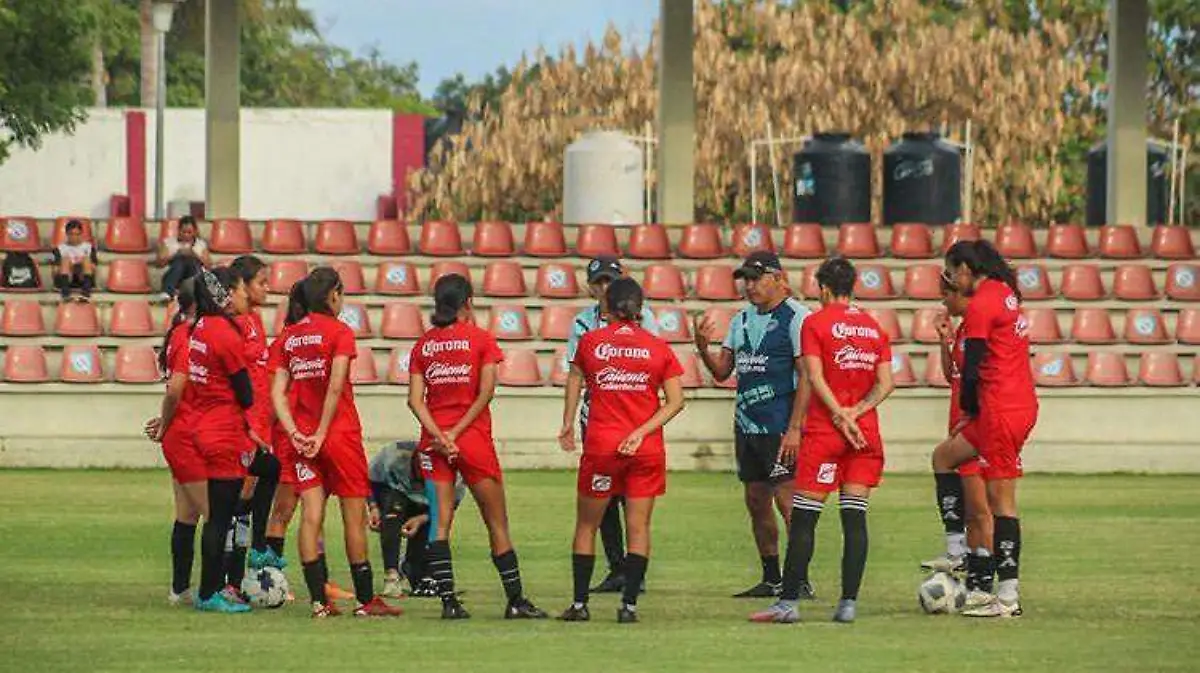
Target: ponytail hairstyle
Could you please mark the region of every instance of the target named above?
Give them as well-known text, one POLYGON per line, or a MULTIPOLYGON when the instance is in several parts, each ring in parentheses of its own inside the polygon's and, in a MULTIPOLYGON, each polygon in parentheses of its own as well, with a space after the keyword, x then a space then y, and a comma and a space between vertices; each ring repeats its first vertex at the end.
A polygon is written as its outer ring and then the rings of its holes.
POLYGON ((162 346, 158 354, 158 362, 160 371, 167 373, 170 365, 167 360, 168 348, 175 330, 187 321, 195 305, 194 286, 194 278, 189 278, 180 283, 176 296, 177 310, 165 335, 162 346))
POLYGON ((642 316, 644 297, 641 286, 633 278, 623 277, 612 281, 607 288, 605 298, 608 311, 613 320, 625 322, 639 322, 642 316))
POLYGON ((435 307, 431 319, 431 324, 436 327, 447 327, 457 322, 459 312, 473 298, 473 289, 469 280, 461 275, 452 273, 441 276, 436 282, 434 288, 435 307))
POLYGON ((228 312, 232 299, 231 291, 241 283, 240 279, 229 267, 222 267, 211 270, 203 270, 194 277, 195 291, 195 318, 191 326, 192 331, 203 317, 222 316, 241 334, 241 331, 233 317, 228 312))
POLYGON ((1002 282, 1009 287, 1019 301, 1023 300, 1016 274, 992 243, 985 240, 975 241, 957 241, 946 253, 945 260, 948 267, 955 268, 964 264, 975 277, 984 277, 1002 282))
POLYGON ((285 326, 289 326, 298 322, 307 316, 309 312, 304 294, 304 285, 305 281, 303 279, 294 283, 289 292, 288 299, 284 321, 285 326))
POLYGON ((329 267, 319 267, 309 274, 307 278, 302 281, 301 293, 306 313, 319 313, 332 316, 334 312, 329 300, 330 293, 342 291, 343 286, 339 275, 336 270, 329 267))

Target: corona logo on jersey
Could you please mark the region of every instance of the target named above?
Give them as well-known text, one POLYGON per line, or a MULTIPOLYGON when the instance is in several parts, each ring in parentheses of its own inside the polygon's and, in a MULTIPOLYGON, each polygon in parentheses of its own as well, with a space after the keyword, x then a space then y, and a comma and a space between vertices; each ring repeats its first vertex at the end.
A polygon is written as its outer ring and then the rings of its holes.
POLYGON ((881 334, 874 328, 867 326, 851 325, 840 322, 832 324, 831 332, 834 339, 845 340, 849 338, 856 337, 874 339, 878 340, 881 334))
POLYGON ((834 355, 834 363, 839 369, 846 370, 858 369, 871 371, 875 370, 878 359, 878 353, 866 351, 847 344, 838 350, 834 355))
POLYGON ((423 344, 421 354, 426 357, 431 357, 437 354, 446 352, 461 351, 465 352, 470 351, 470 342, 465 339, 453 339, 449 340, 430 340, 423 344))
POLYGON ((431 385, 458 384, 469 383, 472 369, 471 364, 449 364, 436 362, 430 364, 424 375, 426 382, 431 385))
POLYGON ((595 384, 599 389, 609 391, 631 391, 642 392, 648 390, 650 377, 650 372, 633 372, 614 367, 606 367, 597 373, 595 377, 595 384))
POLYGON ((323 344, 323 338, 321 334, 302 334, 289 336, 285 341, 284 346, 285 351, 293 351, 298 348, 304 346, 319 346, 323 344))
POLYGON ((602 362, 606 362, 615 357, 630 359, 650 360, 651 356, 650 350, 646 348, 617 346, 607 343, 599 343, 595 348, 593 352, 596 359, 602 362))
POLYGON ((739 375, 750 374, 752 373, 757 374, 766 373, 769 359, 766 354, 743 351, 738 351, 735 357, 735 363, 736 369, 739 375))

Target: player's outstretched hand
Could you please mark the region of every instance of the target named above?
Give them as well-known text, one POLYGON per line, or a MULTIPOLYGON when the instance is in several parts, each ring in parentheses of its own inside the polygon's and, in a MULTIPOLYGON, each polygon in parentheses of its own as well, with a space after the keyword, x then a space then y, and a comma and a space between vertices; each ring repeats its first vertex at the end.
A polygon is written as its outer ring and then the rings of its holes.
POLYGON ((624 439, 618 448, 618 454, 625 456, 632 456, 638 451, 645 437, 644 433, 640 429, 634 431, 624 439))
POLYGON ((778 456, 777 461, 780 465, 790 466, 794 464, 800 448, 802 439, 801 427, 795 426, 789 426, 782 439, 778 456))
POLYGON ((575 436, 573 424, 569 424, 563 426, 558 435, 558 441, 561 449, 565 452, 574 452, 576 448, 575 436))

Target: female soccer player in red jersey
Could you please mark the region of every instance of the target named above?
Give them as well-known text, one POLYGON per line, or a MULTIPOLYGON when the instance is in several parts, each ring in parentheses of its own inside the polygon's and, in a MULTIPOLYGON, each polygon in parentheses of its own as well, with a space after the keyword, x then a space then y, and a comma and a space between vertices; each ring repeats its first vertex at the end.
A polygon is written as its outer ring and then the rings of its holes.
MULTIPOLYGON (((276 490, 265 539, 267 546, 279 561, 282 568, 285 564, 284 556, 287 531, 298 503, 295 487, 297 483, 295 464, 295 449, 290 438, 275 414, 272 403, 271 444, 276 457, 280 462, 280 482, 276 490)), ((303 297, 304 283, 303 279, 294 283, 289 293, 284 322, 284 329, 302 320, 308 313, 303 297)), ((283 339, 276 335, 268 350, 268 379, 273 382, 275 372, 283 361, 282 355, 283 339)))
POLYGON ((193 284, 190 279, 181 283, 176 299, 177 311, 159 352, 159 366, 167 380, 160 415, 147 422, 145 430, 149 439, 161 443, 164 456, 172 475, 175 507, 175 520, 171 537, 173 578, 168 600, 173 606, 191 598, 188 593, 195 548, 195 533, 201 517, 208 517, 207 478, 203 460, 194 443, 189 421, 190 407, 185 401, 188 373, 188 323, 193 317, 193 284))
MULTIPOLYGON (((968 550, 991 547, 993 523, 978 458, 961 463, 954 471, 935 472, 937 503, 945 531, 946 553, 922 564, 922 570, 953 572, 963 568, 968 550)), ((979 442, 973 428, 962 422, 964 417, 958 400, 961 387, 960 371, 963 365, 963 325, 961 320, 966 311, 969 299, 944 273, 941 282, 945 312, 936 325, 940 340, 942 370, 950 386, 949 436, 935 449, 935 454, 967 452, 979 442), (951 319, 960 319, 956 330, 951 319)), ((968 575, 967 580, 968 590, 981 589, 990 591, 992 577, 982 578, 968 575)))
POLYGON ((958 242, 946 253, 945 261, 948 278, 971 298, 962 323, 963 357, 959 403, 967 419, 964 423, 964 433, 974 433, 976 444, 969 450, 965 447, 944 450, 934 456, 934 472, 945 473, 978 455, 994 520, 993 550, 979 549, 968 555, 968 574, 981 578, 991 577, 993 569, 999 581, 996 596, 979 591, 969 593, 963 615, 989 618, 1021 615, 1018 587, 1021 535, 1016 496, 1016 481, 1022 475, 1021 450, 1037 422, 1038 403, 1029 361, 1028 321, 1021 313, 1021 296, 1014 272, 989 241, 958 242))
POLYGON ((455 510, 455 473, 459 473, 474 497, 488 531, 494 565, 499 573, 507 599, 505 619, 546 618, 546 614, 524 596, 517 556, 510 539, 502 475, 493 440, 489 406, 496 387, 497 365, 504 358, 493 335, 474 324, 471 283, 461 275, 449 274, 440 277, 434 286, 435 306, 430 328, 414 346, 411 357, 408 405, 422 428, 418 458, 425 480, 432 520, 426 562, 443 603, 442 619, 464 619, 470 617, 455 595, 449 538, 455 510))
POLYGON ((778 602, 749 618, 757 622, 793 623, 800 620, 797 606, 802 584, 808 581, 808 569, 815 543, 815 528, 829 493, 838 490, 843 539, 842 570, 842 595, 832 619, 838 622, 853 622, 856 617, 856 603, 868 553, 867 509, 871 490, 879 484, 884 463, 884 452, 876 409, 894 390, 891 372, 891 351, 888 337, 873 318, 850 302, 857 275, 850 261, 836 256, 825 261, 816 272, 823 308, 807 317, 801 326, 801 349, 812 392, 797 460, 795 489, 782 591, 778 602))
POLYGON ((343 301, 341 280, 335 270, 322 266, 304 280, 303 297, 309 314, 283 331, 279 338, 283 341, 272 385, 272 401, 281 425, 288 434, 296 451, 295 468, 302 512, 299 546, 306 583, 311 594, 314 619, 341 614, 324 591, 329 572, 319 551, 327 495, 336 495, 340 500, 346 551, 357 600, 354 616, 398 616, 402 610, 388 605, 374 593, 372 572, 368 557, 366 503, 370 490, 360 422, 349 377, 350 363, 356 354, 353 331, 337 319, 343 301))
POLYGON ((589 621, 587 602, 595 558, 595 537, 612 497, 625 496, 627 551, 624 564, 625 579, 622 604, 617 613, 618 623, 638 622, 636 604, 650 556, 650 522, 656 498, 666 492, 666 462, 663 427, 682 410, 684 403, 680 376, 684 373, 671 347, 640 326, 644 294, 636 281, 620 277, 610 283, 605 293, 610 324, 582 335, 568 377, 560 442, 565 451, 575 451, 575 419, 585 381, 590 395, 590 412, 578 477, 577 516, 573 548, 574 600, 561 617, 564 621, 589 621), (664 391, 665 403, 660 404, 659 391, 664 391))

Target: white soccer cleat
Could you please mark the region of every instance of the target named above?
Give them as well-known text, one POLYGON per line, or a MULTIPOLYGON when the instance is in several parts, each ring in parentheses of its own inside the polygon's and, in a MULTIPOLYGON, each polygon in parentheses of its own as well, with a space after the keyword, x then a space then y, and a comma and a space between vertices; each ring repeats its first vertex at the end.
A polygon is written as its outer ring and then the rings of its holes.
POLYGON ((923 571, 930 572, 960 573, 965 570, 965 556, 952 556, 948 554, 942 554, 932 559, 922 562, 920 566, 923 571))
POLYGON ((169 589, 167 599, 169 604, 173 606, 177 606, 185 604, 189 604, 193 603, 193 595, 190 589, 185 590, 178 594, 173 591, 173 589, 169 589))
POLYGON ((997 597, 989 597, 992 599, 985 603, 974 607, 964 608, 961 614, 967 617, 986 618, 999 618, 1016 617, 1020 616, 1023 612, 1020 606, 1019 600, 1005 601, 997 597))
POLYGON ((967 595, 960 612, 963 613, 980 608, 993 602, 997 599, 994 594, 977 589, 972 589, 967 595))
POLYGON ((385 579, 381 593, 381 595, 392 598, 403 598, 404 593, 399 575, 394 577, 390 576, 385 579))

